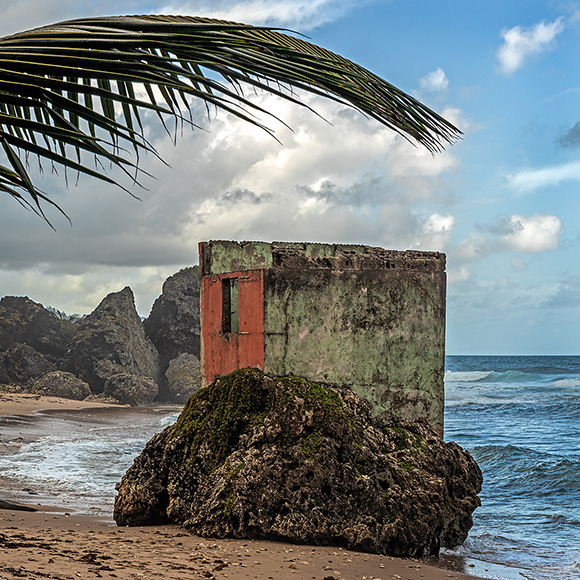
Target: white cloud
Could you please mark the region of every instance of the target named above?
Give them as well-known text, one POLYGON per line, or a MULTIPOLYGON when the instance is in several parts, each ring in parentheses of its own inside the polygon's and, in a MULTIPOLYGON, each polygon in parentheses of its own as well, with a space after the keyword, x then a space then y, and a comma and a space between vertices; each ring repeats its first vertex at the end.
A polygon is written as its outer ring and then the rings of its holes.
POLYGON ((536 55, 553 47, 555 37, 564 30, 564 25, 561 17, 550 23, 541 22, 528 28, 517 26, 502 31, 502 36, 504 40, 504 44, 498 49, 497 55, 503 74, 511 74, 521 67, 529 56, 536 55))
POLYGON ((429 234, 436 234, 444 232, 450 232, 453 228, 455 220, 452 215, 443 216, 434 212, 428 219, 425 223, 422 229, 424 233, 429 234))
POLYGON ((421 239, 413 247, 427 249, 437 251, 444 251, 449 243, 455 223, 455 218, 451 215, 442 215, 435 213, 428 217, 421 229, 421 239))
POLYGON ((267 0, 215 0, 203 4, 199 1, 175 0, 166 4, 161 8, 154 11, 157 13, 198 15, 245 23, 293 28, 301 31, 310 30, 345 16, 357 8, 374 0, 278 0, 274 2, 267 0))
POLYGON ((439 67, 437 70, 429 73, 424 77, 420 79, 420 85, 422 89, 432 92, 444 90, 448 88, 449 82, 444 71, 439 67))
POLYGON ((580 180, 580 161, 576 161, 570 163, 546 167, 538 169, 530 169, 522 170, 514 174, 507 176, 508 182, 513 188, 523 192, 533 191, 538 188, 557 185, 564 181, 576 180, 580 180))
POLYGON ((125 267, 113 268, 109 266, 87 266, 82 273, 64 274, 50 270, 45 264, 37 267, 21 271, 0 270, 0 286, 3 295, 29 296, 34 301, 42 303, 45 307, 50 306, 71 314, 85 314, 91 312, 108 293, 121 291, 125 286, 130 286, 135 294, 137 310, 141 316, 148 316, 153 302, 161 293, 162 285, 166 278, 177 271, 178 267, 143 268, 125 267))
POLYGON ((0 0, 0 7, 2 11, 2 19, 0 23, 0 35, 7 35, 65 20, 80 18, 88 16, 97 16, 123 14, 148 13, 150 11, 145 8, 152 3, 141 0, 125 0, 121 3, 115 0, 70 0, 0 0))
POLYGON ((461 266, 457 268, 455 267, 448 267, 447 276, 449 284, 454 284, 464 282, 470 278, 471 274, 470 269, 466 266, 461 266))
POLYGON ((258 25, 266 25, 291 28, 302 32, 310 30, 343 17, 360 7, 377 0, 279 0, 275 3, 264 0, 167 0, 163 1, 143 0, 125 0, 121 3, 113 0, 60 0, 2 0, 0 4, 3 16, 0 26, 0 35, 8 35, 32 28, 64 20, 89 16, 154 13, 159 14, 178 14, 211 17, 258 25))
POLYGON ((545 304, 546 306, 560 308, 573 308, 576 312, 580 304, 580 276, 568 276, 561 281, 555 293, 549 297, 545 304))
MULTIPOLYGON (((319 97, 307 96, 305 100, 329 122, 314 115, 311 111, 268 96, 251 96, 269 110, 274 110, 294 131, 271 122, 283 146, 264 133, 230 116, 218 114, 205 131, 186 131, 174 146, 161 129, 151 133, 156 148, 171 167, 164 166, 152 156, 143 157, 141 166, 159 179, 146 183, 150 191, 136 192, 144 199, 140 203, 118 189, 82 177, 78 185, 64 191, 60 179, 46 172, 41 184, 71 216, 73 228, 53 213, 57 233, 7 198, 0 216, 0 284, 4 294, 19 292, 68 312, 85 312, 95 307, 95 297, 129 284, 136 293, 142 315, 151 305, 142 305, 156 296, 148 290, 139 295, 135 285, 144 283, 137 273, 141 268, 170 273, 197 260, 197 242, 204 239, 250 239, 364 243, 397 249, 416 247, 437 251, 447 244, 454 219, 443 210, 435 211, 443 181, 459 164, 451 151, 434 157, 381 125, 346 107, 319 97), (35 271, 32 281, 25 286, 24 272, 35 271), (426 203, 432 208, 428 218, 423 218, 426 203), (57 283, 59 276, 66 282, 66 289, 57 283)), ((196 104, 193 112, 203 118, 204 106, 196 104)), ((145 115, 144 120, 152 123, 156 117, 145 115)))
POLYGON ((546 215, 534 214, 529 216, 519 215, 516 214, 511 216, 509 224, 510 231, 503 235, 503 240, 508 248, 517 251, 529 253, 536 253, 558 249, 559 244, 559 240, 563 231, 562 222, 556 215, 546 215))

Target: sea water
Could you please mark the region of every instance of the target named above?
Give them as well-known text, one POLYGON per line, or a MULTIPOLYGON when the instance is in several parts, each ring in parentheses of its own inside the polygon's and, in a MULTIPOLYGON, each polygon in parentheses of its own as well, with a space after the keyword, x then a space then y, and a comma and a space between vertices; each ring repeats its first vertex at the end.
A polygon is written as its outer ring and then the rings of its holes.
POLYGON ((180 408, 174 407, 114 408, 61 412, 41 412, 33 415, 0 418, 0 464, 0 490, 5 487, 4 493, 0 492, 0 498, 32 504, 38 503, 60 507, 79 514, 111 516, 116 493, 115 486, 151 437, 176 421, 180 408), (17 448, 16 454, 9 452, 17 448))
MULTIPOLYGON (((484 480, 481 496, 482 506, 474 513, 474 525, 466 542, 456 553, 475 559, 517 567, 520 576, 538 580, 564 580, 580 578, 580 356, 448 356, 446 360, 446 389, 445 440, 456 442, 470 451, 482 469, 484 480)), ((476 573, 484 575, 479 567, 476 573)))
MULTIPOLYGON (((482 506, 474 513, 474 525, 464 546, 447 553, 467 562, 484 563, 468 570, 480 576, 498 579, 569 580, 580 579, 580 357, 448 356, 446 362, 446 389, 445 440, 456 442, 471 452, 483 471, 482 506)), ((175 408, 125 409, 42 414, 31 417, 0 418, 0 438, 8 443, 8 448, 0 442, 0 490, 3 481, 9 485, 12 500, 56 505, 82 513, 112 514, 116 484, 151 437, 176 420, 179 410, 175 408)))

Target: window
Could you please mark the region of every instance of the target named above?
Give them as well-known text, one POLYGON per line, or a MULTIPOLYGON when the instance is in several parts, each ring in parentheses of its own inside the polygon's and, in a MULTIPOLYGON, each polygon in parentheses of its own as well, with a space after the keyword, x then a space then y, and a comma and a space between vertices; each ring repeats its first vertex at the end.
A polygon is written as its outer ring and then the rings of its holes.
POLYGON ((238 278, 227 278, 222 280, 222 297, 223 301, 222 306, 222 331, 225 333, 235 333, 239 332, 238 296, 238 278))

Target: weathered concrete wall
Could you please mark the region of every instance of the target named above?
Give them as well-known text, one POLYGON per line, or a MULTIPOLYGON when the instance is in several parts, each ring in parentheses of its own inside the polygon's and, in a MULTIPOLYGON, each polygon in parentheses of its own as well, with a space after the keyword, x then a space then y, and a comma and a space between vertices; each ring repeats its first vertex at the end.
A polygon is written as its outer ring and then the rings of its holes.
MULTIPOLYGON (((231 271, 263 270, 263 366, 257 365, 267 372, 279 375, 293 374, 323 382, 348 385, 372 403, 377 412, 388 412, 405 419, 425 418, 442 432, 444 395, 445 273, 445 256, 439 253, 411 251, 399 252, 364 246, 318 244, 212 242, 200 245, 200 267, 202 276, 222 276, 231 271)), ((223 353, 208 354, 204 354, 210 367, 212 357, 220 357, 223 353)), ((247 306, 259 311, 262 305, 255 303, 247 306)), ((243 367, 243 356, 236 359, 243 367)))

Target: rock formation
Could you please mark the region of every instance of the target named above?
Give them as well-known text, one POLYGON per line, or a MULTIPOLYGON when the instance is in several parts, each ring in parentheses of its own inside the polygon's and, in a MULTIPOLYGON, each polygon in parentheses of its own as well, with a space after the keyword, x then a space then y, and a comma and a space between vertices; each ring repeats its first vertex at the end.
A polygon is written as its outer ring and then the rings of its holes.
POLYGON ((169 362, 168 368, 165 374, 167 381, 167 389, 171 400, 180 403, 186 403, 190 396, 199 390, 201 381, 200 374, 200 363, 199 358, 192 354, 183 353, 169 362))
POLYGON ((56 369, 62 362, 68 351, 70 339, 65 321, 60 320, 41 305, 25 297, 6 296, 0 300, 0 383, 13 383, 25 385, 56 369))
POLYGON ((0 300, 0 350, 6 350, 18 343, 27 344, 43 355, 48 355, 52 360, 64 357, 69 347, 66 334, 61 321, 52 313, 47 310, 41 305, 25 297, 6 296, 0 300))
POLYGON ((27 384, 36 379, 40 378, 45 374, 56 370, 55 366, 49 359, 27 344, 21 343, 17 343, 4 352, 0 352, 0 383, 10 383, 27 384))
POLYGON ((161 379, 160 383, 161 399, 172 399, 172 395, 168 390, 168 384, 165 378, 165 373, 169 366, 170 361, 182 354, 190 354, 199 358, 200 346, 199 274, 198 266, 183 269, 167 279, 163 285, 162 294, 156 299, 149 316, 144 323, 147 335, 158 350, 160 357, 160 367, 161 379))
POLYGON ((159 371, 157 351, 146 335, 140 318, 135 308, 133 292, 127 287, 121 291, 109 294, 92 313, 77 323, 72 346, 72 371, 89 384, 92 392, 97 394, 102 392, 108 378, 115 374, 126 373, 142 376, 157 380, 159 371))
MULTIPOLYGON (((132 375, 131 381, 111 384, 116 399, 132 404, 151 402, 153 390, 160 399, 183 402, 200 387, 199 354, 200 336, 198 267, 183 269, 165 281, 162 295, 157 299, 145 324, 141 320, 135 308, 133 293, 128 287, 119 292, 108 295, 90 315, 75 322, 59 316, 26 297, 7 296, 0 300, 0 383, 19 385, 19 388, 32 388, 45 374, 59 371, 71 373, 88 385, 93 395, 101 395, 107 380, 114 375, 132 375), (143 381, 134 377, 144 377, 150 380, 143 381), (154 343, 147 337, 145 326, 154 343)), ((47 385, 67 392, 67 386, 61 380, 65 375, 50 375, 47 385)))
POLYGON ((154 400, 158 393, 158 387, 155 381, 147 377, 124 373, 120 373, 110 376, 106 381, 103 392, 104 397, 110 397, 123 404, 128 404, 132 406, 136 406, 148 404, 154 400))
POLYGON ((72 374, 64 371, 54 371, 46 374, 32 386, 33 393, 76 400, 82 400, 92 394, 88 384, 72 374))
POLYGON ((483 476, 471 456, 454 443, 444 443, 427 424, 390 423, 372 416, 368 405, 349 389, 324 386, 294 377, 274 377, 253 369, 243 369, 215 381, 191 397, 175 425, 154 436, 117 486, 114 518, 119 525, 177 523, 202 536, 273 539, 321 545, 338 545, 357 550, 412 557, 437 554, 441 547, 451 547, 463 543, 472 524, 472 513, 477 506, 483 476))

